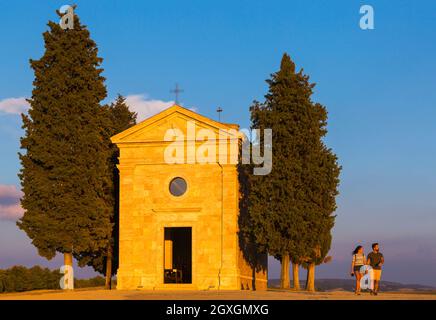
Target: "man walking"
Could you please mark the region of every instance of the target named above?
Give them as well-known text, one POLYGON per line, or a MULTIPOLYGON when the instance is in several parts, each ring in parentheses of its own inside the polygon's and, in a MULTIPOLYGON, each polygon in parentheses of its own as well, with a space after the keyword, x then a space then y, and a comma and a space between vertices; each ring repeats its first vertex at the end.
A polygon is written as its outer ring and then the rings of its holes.
POLYGON ((378 243, 374 243, 373 245, 372 243, 372 252, 368 254, 367 259, 367 263, 372 267, 373 271, 373 278, 374 284, 373 289, 370 294, 377 295, 379 290, 379 285, 381 277, 382 270, 382 266, 384 263, 384 259, 383 254, 379 252, 379 245, 378 243))

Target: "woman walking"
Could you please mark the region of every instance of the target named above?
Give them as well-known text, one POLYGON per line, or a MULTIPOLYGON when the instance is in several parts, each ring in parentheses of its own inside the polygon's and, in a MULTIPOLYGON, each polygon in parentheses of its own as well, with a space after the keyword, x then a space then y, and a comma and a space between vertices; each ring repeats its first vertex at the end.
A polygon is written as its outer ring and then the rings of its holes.
POLYGON ((360 281, 363 276, 363 272, 362 274, 360 268, 365 265, 367 263, 363 248, 363 247, 359 245, 356 248, 353 252, 353 255, 351 267, 351 276, 355 276, 356 278, 356 288, 355 293, 356 295, 360 295, 361 288, 360 285, 360 281))

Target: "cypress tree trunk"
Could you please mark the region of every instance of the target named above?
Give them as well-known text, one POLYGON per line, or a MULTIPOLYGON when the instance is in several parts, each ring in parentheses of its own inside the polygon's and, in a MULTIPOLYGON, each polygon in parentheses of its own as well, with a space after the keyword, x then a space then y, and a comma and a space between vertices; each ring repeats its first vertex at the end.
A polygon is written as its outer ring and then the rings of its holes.
POLYGON ((293 278, 293 289, 299 291, 300 289, 299 272, 299 264, 295 263, 292 264, 293 278))
POLYGON ((67 270, 64 274, 65 279, 69 279, 67 280, 67 284, 64 289, 65 290, 70 290, 74 289, 74 275, 72 278, 72 283, 70 283, 70 277, 69 273, 72 272, 73 268, 73 259, 72 254, 70 251, 69 253, 65 252, 64 255, 64 266, 68 266, 71 267, 65 270, 67 270))
POLYGON ((307 272, 306 290, 312 292, 316 291, 315 290, 315 262, 314 264, 313 262, 309 264, 307 272))
POLYGON ((289 268, 290 260, 289 254, 284 254, 286 255, 283 255, 281 263, 281 288, 286 289, 290 288, 289 268))
POLYGON ((107 290, 111 290, 112 269, 112 248, 113 247, 109 246, 107 254, 106 265, 105 289, 107 290))

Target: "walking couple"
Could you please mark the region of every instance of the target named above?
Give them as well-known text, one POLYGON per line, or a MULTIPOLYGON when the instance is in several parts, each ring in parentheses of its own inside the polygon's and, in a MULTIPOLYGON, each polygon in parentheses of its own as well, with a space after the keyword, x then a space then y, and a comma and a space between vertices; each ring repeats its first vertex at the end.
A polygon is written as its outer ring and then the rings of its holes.
POLYGON ((356 287, 355 294, 360 296, 361 288, 361 281, 364 276, 369 273, 369 281, 371 282, 369 287, 371 295, 377 295, 379 290, 379 285, 381 277, 382 270, 382 266, 384 263, 384 257, 380 252, 378 243, 374 243, 372 246, 372 252, 365 256, 363 247, 359 245, 353 252, 353 255, 351 267, 351 276, 356 276, 356 287), (367 267, 370 266, 371 268, 367 267))

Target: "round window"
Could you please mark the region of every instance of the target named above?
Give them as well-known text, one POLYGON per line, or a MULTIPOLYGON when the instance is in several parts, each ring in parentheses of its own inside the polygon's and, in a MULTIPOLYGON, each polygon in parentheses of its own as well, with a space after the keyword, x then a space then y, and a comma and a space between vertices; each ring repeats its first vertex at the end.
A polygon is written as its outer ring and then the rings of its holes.
POLYGON ((170 192, 173 196, 181 196, 185 193, 187 189, 187 185, 186 181, 183 178, 177 177, 172 180, 171 180, 169 188, 170 192))

